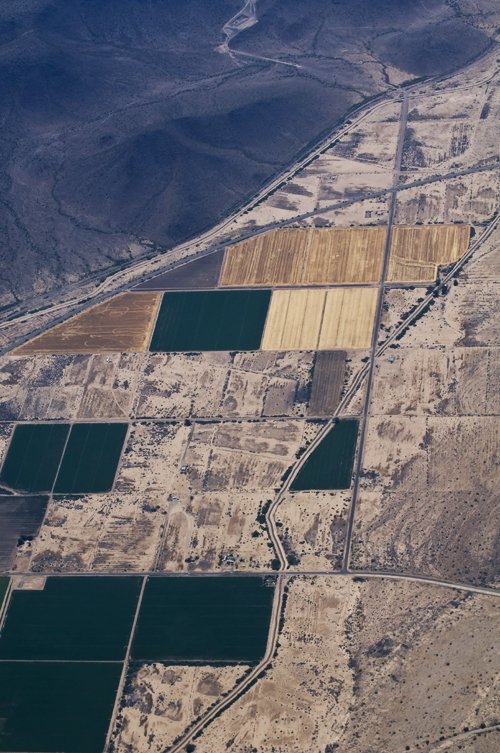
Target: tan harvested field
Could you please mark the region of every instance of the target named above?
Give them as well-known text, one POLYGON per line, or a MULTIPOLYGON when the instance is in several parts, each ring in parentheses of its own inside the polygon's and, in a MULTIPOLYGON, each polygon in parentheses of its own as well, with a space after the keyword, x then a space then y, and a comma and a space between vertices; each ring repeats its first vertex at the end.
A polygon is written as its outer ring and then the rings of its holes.
POLYGON ((131 292, 118 295, 83 312, 56 326, 12 351, 16 355, 32 355, 37 354, 115 352, 130 351, 145 351, 148 346, 161 297, 160 293, 140 292, 131 292))
POLYGON ((273 230, 227 248, 220 280, 220 286, 287 286, 377 282, 380 276, 386 233, 386 227, 351 228, 314 228, 273 230))
POLYGON ((408 582, 375 581, 355 582, 348 578, 335 576, 308 578, 297 577, 290 580, 283 627, 276 656, 263 677, 217 719, 196 740, 196 751, 203 753, 250 753, 326 753, 402 753, 407 750, 423 753, 434 753, 442 741, 464 731, 464 727, 474 728, 496 722, 500 713, 498 695, 495 689, 500 670, 500 658, 491 634, 499 618, 499 599, 408 582))
POLYGON ((366 348, 370 347, 377 297, 377 288, 335 288, 329 289, 287 290, 273 292, 267 318, 261 345, 262 350, 327 350, 341 348, 366 348))
POLYGON ((308 407, 308 414, 312 416, 332 416, 335 411, 340 400, 344 384, 347 355, 345 351, 321 351, 316 354, 311 389, 311 395, 308 407))
POLYGON ((391 247, 391 253, 387 278, 388 282, 430 282, 436 279, 438 266, 448 264, 459 259, 466 251, 469 243, 470 231, 470 225, 448 225, 413 227, 404 227, 398 226, 394 228, 391 247))
POLYGON ((128 753, 132 751, 154 753, 163 753, 184 730, 189 724, 220 698, 222 694, 233 688, 238 678, 242 677, 249 669, 245 665, 231 666, 219 666, 167 665, 157 663, 141 665, 135 668, 122 701, 113 739, 113 750, 117 753, 128 753))
POLYGON ((30 567, 32 571, 48 573, 70 571, 94 572, 119 571, 141 572, 153 569, 156 563, 167 518, 168 502, 163 495, 149 495, 146 501, 142 496, 109 494, 105 495, 91 495, 75 498, 51 498, 43 525, 38 536, 32 545, 30 567))

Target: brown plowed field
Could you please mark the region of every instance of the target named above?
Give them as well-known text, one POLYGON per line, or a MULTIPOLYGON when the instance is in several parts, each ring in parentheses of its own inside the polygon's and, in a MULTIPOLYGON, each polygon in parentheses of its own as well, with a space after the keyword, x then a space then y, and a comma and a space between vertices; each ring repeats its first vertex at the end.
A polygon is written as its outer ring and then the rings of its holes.
POLYGON ((469 243, 470 231, 470 226, 466 224, 462 225, 449 225, 409 227, 395 227, 393 233, 390 262, 387 279, 390 282, 431 282, 436 279, 438 266, 449 264, 459 259, 466 251, 469 243))
POLYGON ((22 355, 60 353, 93 353, 102 352, 143 351, 147 349, 161 297, 160 293, 138 292, 118 295, 81 313, 58 325, 16 349, 13 355, 22 355))
POLYGON ((386 227, 354 228, 318 228, 273 230, 230 247, 226 251, 219 286, 237 287, 242 286, 288 286, 375 282, 379 280, 386 234, 386 227))
POLYGON ((314 289, 300 290, 283 290, 273 292, 261 345, 262 350, 326 350, 342 348, 365 348, 370 347, 377 296, 377 288, 353 288, 314 289))
POLYGON ((341 397, 344 380, 346 357, 346 351, 323 351, 316 354, 311 391, 311 396, 308 407, 308 414, 312 416, 330 416, 334 414, 341 397))

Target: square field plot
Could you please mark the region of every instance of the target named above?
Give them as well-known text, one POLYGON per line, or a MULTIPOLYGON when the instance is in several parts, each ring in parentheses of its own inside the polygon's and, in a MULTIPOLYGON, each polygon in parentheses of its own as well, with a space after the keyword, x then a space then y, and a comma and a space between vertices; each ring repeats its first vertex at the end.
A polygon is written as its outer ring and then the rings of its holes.
POLYGON ((122 665, 118 664, 30 662, 1 662, 0 669, 0 751, 14 753, 102 753, 118 686, 122 665))
POLYGON ((318 490, 334 490, 349 489, 351 482, 358 428, 358 421, 354 419, 339 420, 306 461, 293 482, 291 487, 293 491, 318 490))
POLYGON ((54 493, 62 494, 104 492, 111 490, 126 434, 128 425, 124 423, 73 424, 54 488, 54 493))
POLYGON ((270 291, 235 291, 220 290, 205 292, 182 292, 166 293, 163 298, 150 347, 152 352, 214 351, 255 350, 259 349, 270 298, 270 291))
POLYGON ((31 492, 48 492, 52 489, 66 441, 69 429, 69 424, 40 424, 34 425, 29 424, 16 426, 0 476, 0 484, 20 491, 31 492))
MULTIPOLYGON (((124 658, 142 580, 138 577, 84 577, 48 577, 43 590, 13 590, 0 638, 0 660, 26 660, 119 661, 124 658)), ((3 671, 0 663, 0 676, 3 671)))
POLYGON ((153 661, 161 660, 184 661, 258 661, 265 653, 274 589, 259 577, 234 578, 230 577, 202 577, 198 578, 172 577, 155 577, 148 580, 143 597, 132 653, 134 659, 153 661))

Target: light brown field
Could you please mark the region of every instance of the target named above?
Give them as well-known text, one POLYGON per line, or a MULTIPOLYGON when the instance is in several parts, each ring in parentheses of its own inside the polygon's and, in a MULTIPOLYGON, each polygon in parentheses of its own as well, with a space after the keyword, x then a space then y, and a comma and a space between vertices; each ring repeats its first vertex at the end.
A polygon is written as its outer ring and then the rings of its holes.
POLYGON ((81 313, 58 325, 16 349, 13 355, 23 355, 61 353, 79 353, 145 351, 148 345, 157 310, 161 299, 161 293, 140 292, 120 294, 81 313))
POLYGON ((336 284, 358 282, 376 282, 380 276, 386 233, 386 227, 357 227, 353 228, 316 228, 281 230, 273 230, 230 247, 226 251, 219 286, 258 286, 262 285, 283 286, 336 284))
POLYGON ((335 288, 329 289, 289 290, 273 292, 261 345, 262 350, 325 350, 341 348, 368 348, 370 345, 377 298, 377 288, 335 288))
POLYGON ((468 246, 470 233, 470 226, 466 224, 462 225, 454 224, 450 225, 412 227, 395 227, 393 234, 390 259, 387 280, 393 282, 405 282, 432 281, 436 279, 438 266, 449 264, 459 259, 465 252, 468 246))

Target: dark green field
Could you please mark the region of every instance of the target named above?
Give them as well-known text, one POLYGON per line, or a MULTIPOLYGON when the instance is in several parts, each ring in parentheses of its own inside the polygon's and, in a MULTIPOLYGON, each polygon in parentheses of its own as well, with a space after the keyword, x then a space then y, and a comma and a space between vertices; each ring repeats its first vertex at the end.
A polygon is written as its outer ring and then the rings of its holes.
POLYGON ((307 460, 292 484, 291 489, 296 491, 309 490, 335 490, 348 489, 351 484, 352 472, 357 439, 358 423, 356 419, 339 420, 334 427, 307 460))
POLYGON ((89 660, 120 660, 124 658, 142 579, 138 577, 115 578, 109 577, 68 577, 48 577, 43 591, 13 590, 0 641, 0 659, 89 660))
POLYGON ((122 667, 121 663, 113 664, 73 663, 35 663, 1 662, 0 670, 0 751, 35 753, 102 753, 122 667))
POLYGON ((0 476, 0 483, 21 491, 32 492, 46 492, 51 491, 65 444, 69 428, 69 424, 25 424, 16 426, 0 476))
POLYGON ((85 493, 109 491, 112 487, 123 444, 127 430, 127 423, 86 423, 73 425, 71 431, 54 489, 54 493, 85 493))
POLYGON ((0 577, 0 609, 2 606, 3 602, 9 583, 9 578, 7 577, 0 577))
POLYGON ((198 578, 154 577, 149 579, 145 590, 132 652, 133 658, 137 660, 212 661, 258 661, 265 653, 274 589, 264 585, 263 579, 258 577, 233 578, 229 577, 208 577, 198 578))
POLYGON ((239 291, 216 290, 207 292, 172 292, 164 295, 149 350, 163 352, 194 351, 254 350, 259 349, 271 293, 265 290, 239 291))

